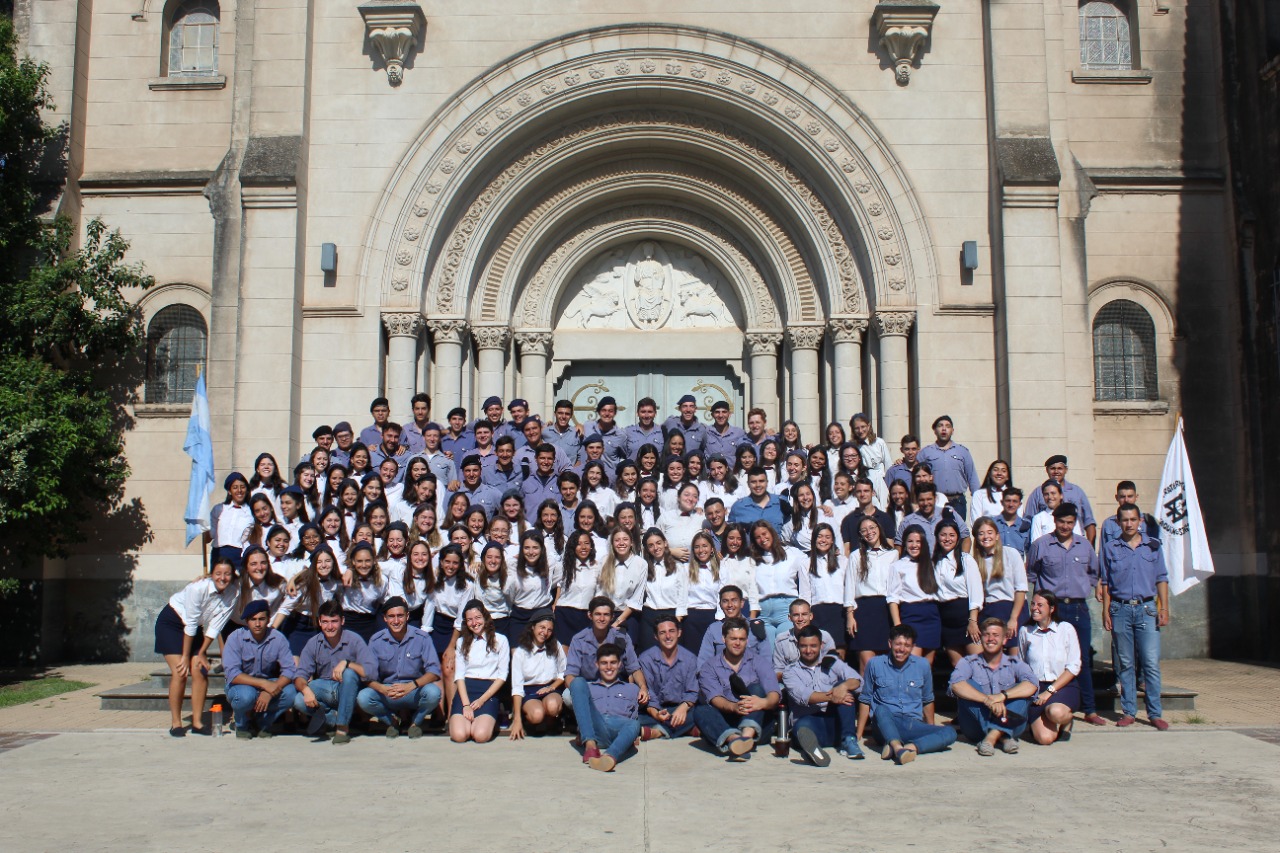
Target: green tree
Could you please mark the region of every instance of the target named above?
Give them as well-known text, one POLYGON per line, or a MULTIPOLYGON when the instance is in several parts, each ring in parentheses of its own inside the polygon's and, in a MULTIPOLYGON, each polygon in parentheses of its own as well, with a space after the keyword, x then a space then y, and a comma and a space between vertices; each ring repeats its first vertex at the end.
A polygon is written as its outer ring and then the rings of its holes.
POLYGON ((63 555, 70 544, 83 539, 84 524, 92 515, 117 509, 129 471, 123 456, 123 434, 128 422, 124 406, 136 385, 145 332, 129 298, 154 284, 139 265, 124 262, 129 243, 98 220, 89 222, 77 246, 75 225, 67 218, 42 219, 42 186, 51 149, 58 155, 61 135, 42 121, 41 112, 52 107, 45 85, 47 68, 27 58, 19 58, 12 22, 0 15, 0 556, 5 574, 16 574, 39 558, 63 555))

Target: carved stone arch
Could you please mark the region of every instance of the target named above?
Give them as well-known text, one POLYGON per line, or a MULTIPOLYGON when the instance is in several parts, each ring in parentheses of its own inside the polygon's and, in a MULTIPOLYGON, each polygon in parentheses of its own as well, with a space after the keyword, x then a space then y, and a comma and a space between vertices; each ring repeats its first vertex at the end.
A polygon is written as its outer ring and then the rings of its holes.
MULTIPOLYGON (((419 300, 410 282, 424 282, 429 261, 441 252, 444 233, 479 190, 482 175, 494 174, 495 162, 507 162, 513 140, 539 137, 549 127, 617 102, 624 92, 629 102, 691 103, 722 118, 750 118, 749 125, 785 154, 780 161, 796 167, 795 178, 816 188, 815 197, 836 214, 828 225, 855 246, 876 307, 912 306, 917 288, 936 289, 936 258, 927 224, 908 178, 878 130, 846 96, 797 61, 749 40, 694 27, 645 24, 605 27, 566 35, 524 50, 479 76, 430 119, 397 168, 373 220, 360 267, 365 288, 381 288, 383 303, 411 305, 419 300)), ((367 290, 366 301, 378 299, 367 290)))
POLYGON ((554 313, 566 285, 576 270, 586 261, 609 246, 627 238, 644 237, 668 237, 698 250, 719 266, 736 291, 748 329, 782 329, 782 323, 778 309, 760 272, 745 251, 720 226, 703 216, 678 208, 662 205, 639 205, 617 208, 588 220, 549 253, 524 283, 521 296, 512 315, 512 323, 515 328, 551 329, 555 320, 554 313))
MULTIPOLYGON (((559 129, 535 142, 476 193, 465 214, 455 221, 442 242, 440 255, 431 269, 424 298, 426 311, 462 314, 483 257, 484 245, 476 236, 488 234, 501 220, 507 209, 578 160, 587 151, 597 152, 601 147, 650 146, 676 138, 686 151, 736 164, 757 183, 760 192, 772 192, 774 202, 787 208, 796 221, 801 222, 809 241, 820 248, 815 252, 829 286, 828 303, 838 308, 853 303, 847 310, 862 310, 864 289, 852 252, 822 200, 768 144, 735 125, 683 111, 649 109, 614 112, 592 117, 559 129)), ((797 293, 792 320, 821 320, 821 309, 815 293, 797 293)))
MULTIPOLYGON (((496 321, 510 314, 529 265, 545 248, 545 243, 579 215, 586 204, 601 205, 620 196, 625 204, 635 204, 628 194, 660 195, 664 202, 683 203, 686 208, 696 210, 723 224, 753 256, 761 256, 769 283, 775 286, 775 297, 791 320, 809 322, 821 320, 821 301, 804 256, 785 227, 771 213, 747 197, 745 190, 729 179, 671 161, 631 160, 624 163, 609 163, 575 176, 523 215, 493 252, 470 303, 474 322, 496 321)), ((864 297, 860 289, 848 293, 845 305, 861 306, 864 297)))

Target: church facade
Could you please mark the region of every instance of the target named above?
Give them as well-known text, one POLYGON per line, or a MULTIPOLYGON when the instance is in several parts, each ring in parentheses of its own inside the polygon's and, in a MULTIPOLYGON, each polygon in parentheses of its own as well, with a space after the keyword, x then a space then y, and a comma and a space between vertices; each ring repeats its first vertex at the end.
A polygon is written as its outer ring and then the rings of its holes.
MULTIPOLYGON (((310 449, 312 427, 348 419, 360 430, 373 397, 385 394, 401 420, 415 391, 431 393, 434 417, 492 396, 525 398, 536 413, 568 398, 583 421, 605 393, 617 398, 624 424, 645 395, 669 415, 681 396, 730 401, 736 424, 752 406, 798 423, 807 442, 820 440, 824 424, 865 411, 892 448, 945 412, 980 465, 1009 458, 1018 486, 1036 488, 1047 456, 1063 452, 1102 515, 1119 479, 1132 479, 1151 503, 1177 417, 1184 415, 1221 573, 1257 572, 1242 428, 1234 260, 1223 159, 1220 62, 1212 4, 1125 0, 723 2, 547 2, 408 0, 46 0, 16 5, 25 50, 50 66, 57 121, 69 121, 69 175, 59 207, 81 222, 99 216, 124 233, 158 284, 140 303, 150 336, 149 371, 128 437, 129 494, 146 512, 148 541, 126 541, 107 525, 75 557, 46 565, 53 622, 97 618, 90 603, 129 580, 120 619, 128 655, 148 657, 150 623, 170 592, 201 569, 198 546, 184 547, 182 519, 190 462, 181 449, 197 371, 207 376, 218 471, 248 470, 263 450, 289 465, 310 449)), ((1207 653, 1208 598, 1196 589, 1176 601, 1183 618, 1165 641, 1170 654, 1207 653)))

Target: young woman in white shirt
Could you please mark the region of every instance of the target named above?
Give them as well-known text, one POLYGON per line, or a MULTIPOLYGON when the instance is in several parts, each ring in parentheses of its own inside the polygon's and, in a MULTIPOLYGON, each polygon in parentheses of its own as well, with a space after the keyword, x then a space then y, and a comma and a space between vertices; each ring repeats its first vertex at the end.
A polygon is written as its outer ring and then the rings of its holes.
POLYGON ((301 489, 295 486, 290 486, 284 490, 280 498, 280 504, 282 516, 281 525, 287 529, 291 535, 290 549, 297 546, 297 533, 301 525, 310 521, 310 514, 307 507, 307 502, 301 489))
POLYGON ((516 557, 509 560, 510 569, 507 576, 507 595, 512 604, 508 627, 508 641, 519 640, 536 612, 545 610, 549 613, 553 598, 551 570, 542 536, 537 531, 531 530, 521 535, 516 557))
POLYGON ((639 608, 633 609, 628 603, 638 596, 642 596, 648 566, 643 556, 637 552, 638 540, 627 527, 617 526, 608 538, 608 553, 603 561, 597 585, 596 595, 602 595, 614 602, 618 610, 612 627, 627 632, 634 646, 638 641, 642 630, 639 608))
POLYGON ((364 495, 356 481, 352 479, 344 479, 338 489, 334 505, 340 513, 348 536, 352 534, 356 525, 363 520, 364 510, 364 495))
POLYGON ((376 560, 376 554, 372 544, 361 542, 352 547, 349 557, 352 574, 351 585, 343 595, 344 628, 357 634, 367 643, 378 629, 377 620, 382 603, 387 597, 388 585, 376 560))
POLYGON ((224 642, 237 628, 246 626, 240 615, 246 605, 256 600, 262 600, 268 603, 268 620, 271 627, 278 629, 292 610, 287 603, 288 582, 271 568, 270 555, 259 546, 250 546, 245 552, 243 569, 235 585, 237 589, 237 598, 231 609, 231 613, 222 630, 221 637, 224 642))
POLYGON ((399 575, 389 577, 388 599, 394 597, 404 598, 409 609, 409 620, 411 625, 425 630, 429 628, 434 612, 429 612, 428 602, 435 583, 431 549, 425 541, 417 541, 409 547, 403 569, 399 575))
POLYGON ((802 482, 791 488, 790 495, 792 514, 790 521, 785 524, 780 534, 787 545, 805 554, 811 551, 813 543, 813 536, 817 525, 827 520, 833 513, 832 508, 821 506, 818 502, 816 492, 808 482, 802 482))
POLYGON ((1003 513, 1002 500, 1004 490, 1012 486, 1010 465, 1006 460, 997 459, 990 464, 984 477, 980 489, 972 494, 970 505, 970 517, 974 522, 982 517, 997 518, 1003 513))
POLYGON ((799 575, 806 567, 803 555, 797 550, 785 547, 779 533, 766 521, 760 520, 753 523, 749 529, 755 584, 759 596, 760 617, 765 626, 769 650, 772 654, 776 634, 788 626, 790 604, 799 594, 799 575))
POLYGON ((935 527, 935 543, 933 556, 938 588, 938 605, 943 645, 946 649, 953 668, 967 653, 967 649, 980 635, 978 616, 982 606, 984 593, 982 579, 974 558, 961 550, 959 527, 953 520, 945 519, 935 527))
POLYGON ((269 453, 261 453, 256 459, 254 465, 254 475, 249 481, 249 491, 250 497, 257 494, 266 494, 272 503, 276 515, 279 516, 278 498, 286 486, 274 457, 269 453))
POLYGON ((537 533, 542 536, 547 553, 548 564, 554 571, 562 562, 566 546, 566 535, 563 518, 557 500, 549 498, 539 504, 536 517, 537 522, 533 529, 537 533))
POLYGON ((452 703, 454 687, 454 645, 461 633, 454 626, 467 601, 472 599, 471 581, 464 568, 464 557, 461 547, 451 544, 441 549, 438 558, 434 587, 429 594, 428 608, 433 613, 429 633, 441 663, 446 707, 452 703))
POLYGON ((645 530, 657 526, 663 511, 659 497, 659 488, 658 483, 655 479, 647 478, 638 482, 636 506, 640 524, 645 530))
POLYGON ((639 468, 633 460, 623 460, 616 465, 613 481, 613 490, 617 499, 614 504, 614 511, 616 512, 617 505, 624 502, 634 502, 636 498, 636 489, 639 479, 639 468))
POLYGON ((864 414, 858 412, 851 420, 851 428, 854 442, 857 444, 868 479, 872 481, 875 492, 874 504, 877 509, 885 509, 888 500, 886 477, 887 471, 892 459, 887 443, 875 434, 868 417, 864 414))
POLYGON ((340 513, 336 508, 330 507, 321 511, 316 521, 316 525, 320 530, 325 545, 333 551, 338 562, 339 571, 346 573, 346 555, 351 546, 352 542, 340 513))
POLYGON ((912 654, 925 658, 932 665, 937 649, 942 646, 942 627, 938 604, 938 587, 937 574, 929 553, 923 528, 913 523, 902 532, 902 557, 893 563, 894 583, 887 597, 892 624, 910 624, 918 634, 912 654))
POLYGON ((573 636, 590 625, 587 606, 596 593, 603 559, 597 554, 594 537, 586 531, 575 531, 566 540, 564 557, 555 578, 557 589, 554 606, 556 621, 556 639, 567 646, 573 636))
POLYGON ((733 504, 744 492, 744 485, 733 475, 729 463, 724 457, 717 454, 712 456, 707 464, 708 476, 701 489, 705 501, 711 497, 718 497, 724 502, 726 514, 731 510, 733 504))
POLYGON ((597 553, 604 554, 607 548, 608 528, 603 517, 595 504, 587 500, 580 500, 574 512, 574 531, 584 531, 591 534, 596 547, 597 553))
POLYGON ((596 506, 602 518, 607 518, 611 517, 620 499, 618 495, 610 486, 609 479, 603 462, 597 460, 588 463, 583 467, 582 474, 583 482, 582 486, 583 498, 596 506))
POLYGON ((455 656, 454 695, 450 703, 449 731, 451 740, 456 743, 464 743, 470 740, 480 743, 491 741, 497 733, 499 708, 498 694, 510 673, 510 647, 507 638, 497 629, 491 616, 480 601, 473 599, 464 606, 462 615, 464 630, 454 646, 455 656))
POLYGON ((829 634, 835 643, 837 653, 843 660, 846 651, 847 605, 847 580, 848 563, 838 547, 834 530, 830 524, 821 521, 813 530, 812 547, 807 560, 807 570, 800 574, 799 596, 810 603, 814 624, 829 634))
POLYGON ((720 561, 713 536, 705 529, 693 535, 690 549, 691 555, 687 565, 688 576, 687 607, 684 619, 680 622, 681 632, 680 644, 696 655, 700 649, 704 634, 715 620, 719 604, 719 594, 722 586, 720 561))
MULTIPOLYGON (((487 543, 481 551, 478 562, 479 566, 477 575, 472 584, 472 596, 483 604, 497 630, 506 637, 509 632, 511 605, 507 591, 508 574, 505 551, 498 543, 487 543)), ((462 625, 461 615, 455 623, 455 629, 461 631, 462 625)))
POLYGON ((638 640, 638 651, 642 652, 656 644, 655 633, 659 614, 674 612, 679 620, 683 618, 687 609, 688 573, 671 554, 666 537, 657 528, 648 530, 644 535, 643 548, 646 564, 646 579, 640 591, 633 595, 627 605, 633 610, 640 610, 640 636, 638 640))
MULTIPOLYGON (((984 584, 984 602, 979 617, 979 623, 988 618, 1000 618, 1006 625, 1006 651, 1016 654, 1018 628, 1028 620, 1025 611, 1028 583, 1023 557, 1017 550, 1003 545, 996 524, 991 518, 983 516, 972 527, 973 544, 972 553, 984 584)), ((977 650, 968 653, 976 654, 977 650)))
POLYGON ((542 610, 535 613, 513 648, 511 665, 512 714, 509 737, 512 741, 525 737, 525 723, 532 729, 546 731, 551 723, 558 722, 564 706, 561 694, 564 684, 567 661, 564 648, 554 639, 554 617, 550 610, 542 610))
POLYGON ((499 506, 499 511, 497 516, 506 519, 510 526, 510 535, 513 541, 517 541, 530 527, 526 517, 522 498, 519 492, 513 490, 505 493, 499 506))
POLYGON ((344 597, 344 589, 335 554, 327 545, 321 544, 311 553, 308 565, 289 583, 288 598, 283 606, 291 610, 279 629, 288 638, 291 651, 296 659, 308 641, 319 633, 318 621, 318 609, 325 601, 336 600, 342 604, 344 597))
POLYGON ((411 545, 420 541, 424 542, 431 548, 433 553, 444 545, 437 523, 437 512, 433 505, 421 504, 415 509, 410 529, 409 540, 411 545))
POLYGON ((206 653, 213 640, 218 638, 230 615, 240 591, 234 584, 235 570, 230 558, 215 556, 208 576, 196 580, 174 595, 160 612, 155 623, 155 652, 163 656, 171 674, 168 699, 171 716, 170 736, 185 736, 182 720, 182 709, 188 676, 192 681, 192 733, 207 734, 202 718, 210 665, 206 653))
POLYGON ((1042 589, 1034 594, 1031 601, 1031 623, 1020 627, 1018 635, 1018 645, 1021 656, 1039 680, 1039 689, 1029 708, 1029 730, 1038 744, 1047 745, 1057 740, 1067 741, 1071 735, 1073 715, 1080 705, 1080 692, 1076 679, 1081 669, 1081 656, 1079 640, 1073 627, 1060 621, 1057 596, 1042 589))
POLYGON ((659 496, 659 503, 664 513, 677 511, 679 490, 686 483, 687 467, 683 458, 679 456, 669 456, 664 459, 661 479, 662 483, 659 496))
POLYGON ((213 507, 211 511, 212 556, 229 559, 237 572, 240 568, 245 534, 255 521, 247 503, 249 492, 248 480, 238 472, 231 472, 224 480, 226 495, 224 502, 213 507))
MULTIPOLYGON (((722 539, 720 553, 720 573, 721 587, 728 585, 738 586, 746 596, 746 613, 752 618, 758 617, 760 610, 758 592, 755 581, 754 563, 751 556, 751 549, 748 530, 742 525, 732 524, 727 527, 722 539)), ((722 617, 717 597, 717 619, 722 617)))
POLYGON ((664 512, 657 526, 661 530, 667 541, 669 550, 677 560, 683 562, 689 559, 691 545, 694 534, 703 529, 705 517, 698 508, 700 493, 697 484, 686 482, 678 486, 676 504, 668 510, 664 508, 664 512))
POLYGON ((874 518, 865 517, 858 523, 859 545, 850 555, 846 576, 847 600, 852 602, 847 628, 850 635, 849 649, 856 654, 857 667, 860 673, 875 655, 885 653, 889 645, 889 630, 891 623, 887 596, 896 583, 896 571, 894 564, 898 558, 897 552, 886 540, 881 526, 874 518))

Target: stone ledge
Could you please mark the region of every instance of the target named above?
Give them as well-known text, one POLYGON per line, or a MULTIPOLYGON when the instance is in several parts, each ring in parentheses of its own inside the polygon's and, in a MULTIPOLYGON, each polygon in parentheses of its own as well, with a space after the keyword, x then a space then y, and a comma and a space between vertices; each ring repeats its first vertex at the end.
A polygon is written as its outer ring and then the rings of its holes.
POLYGON ((219 90, 226 87, 226 75, 175 75, 148 80, 148 88, 154 91, 201 90, 219 90))
POLYGON ((1143 85, 1148 84, 1152 81, 1152 73, 1146 69, 1126 70, 1083 69, 1072 71, 1072 82, 1079 84, 1143 85))
POLYGON ((1168 401, 1157 400, 1155 401, 1095 401, 1093 405, 1094 415, 1115 416, 1138 415, 1167 415, 1170 409, 1168 401))
POLYGON ((184 404, 138 403, 133 408, 133 413, 136 418, 143 419, 158 419, 185 418, 190 416, 191 410, 190 404, 184 404))

